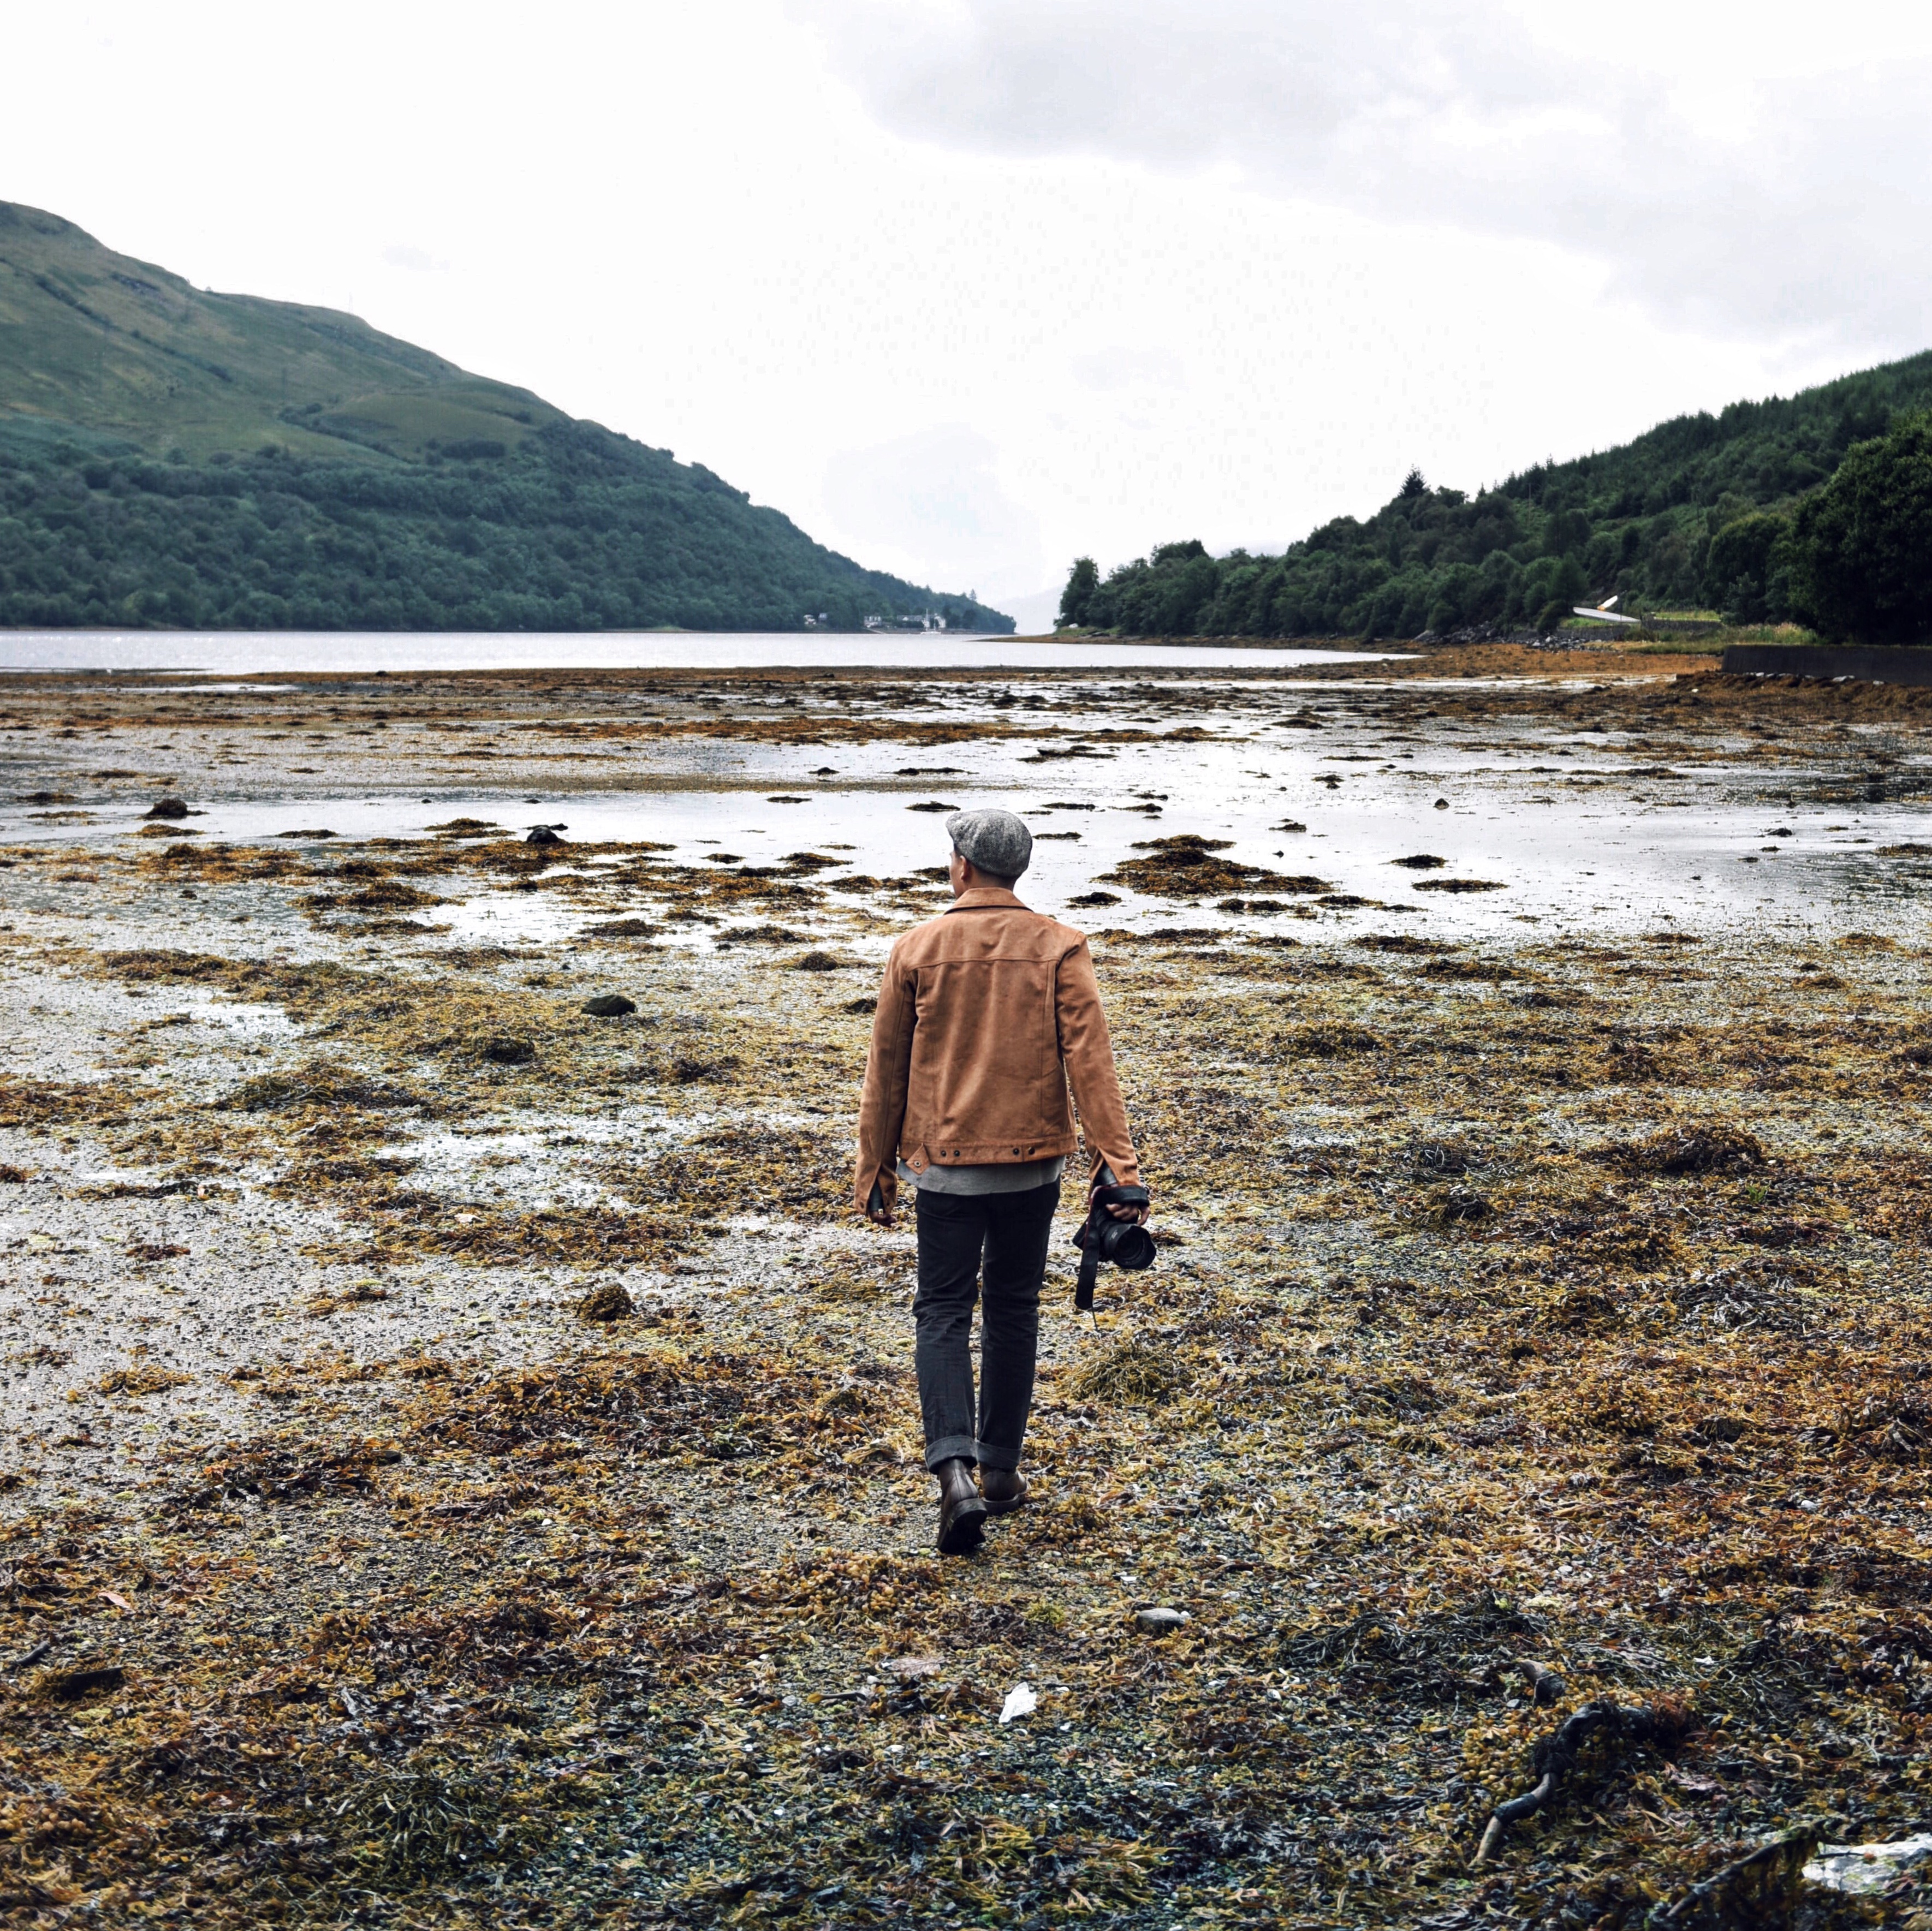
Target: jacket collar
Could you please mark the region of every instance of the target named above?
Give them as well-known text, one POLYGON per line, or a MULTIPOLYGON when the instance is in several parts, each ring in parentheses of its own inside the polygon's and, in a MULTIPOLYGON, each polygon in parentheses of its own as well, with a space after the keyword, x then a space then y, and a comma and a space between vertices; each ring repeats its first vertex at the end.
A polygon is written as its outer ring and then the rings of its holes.
POLYGON ((963 910, 1008 907, 1027 909, 1013 892, 1006 888, 982 886, 973 888, 962 894, 947 909, 947 913, 963 910))

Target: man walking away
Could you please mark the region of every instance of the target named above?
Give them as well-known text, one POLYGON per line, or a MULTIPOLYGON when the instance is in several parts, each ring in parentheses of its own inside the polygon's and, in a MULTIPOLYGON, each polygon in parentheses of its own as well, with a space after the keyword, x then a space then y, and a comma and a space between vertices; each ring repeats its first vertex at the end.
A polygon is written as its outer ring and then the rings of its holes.
MULTIPOLYGON (((918 1243, 915 1357, 928 1468, 939 1481, 938 1550, 964 1554, 980 1546, 986 1518, 1022 1507, 1028 1486, 1018 1472, 1036 1369, 1039 1298, 1062 1173, 1077 1144, 1068 1084, 1078 1104, 1095 1185, 1103 1165, 1120 1185, 1141 1183, 1090 955, 1082 934, 1024 907, 1012 889, 1030 861, 1032 834, 1015 814, 992 808, 950 816, 952 907, 897 940, 885 968, 864 1080, 855 1201, 878 1225, 890 1226, 900 1180, 915 1189, 918 1243), (983 1267, 982 1358, 976 1406, 969 1340, 983 1267)), ((1116 1217, 1144 1222, 1147 1210, 1112 1206, 1116 1217)))

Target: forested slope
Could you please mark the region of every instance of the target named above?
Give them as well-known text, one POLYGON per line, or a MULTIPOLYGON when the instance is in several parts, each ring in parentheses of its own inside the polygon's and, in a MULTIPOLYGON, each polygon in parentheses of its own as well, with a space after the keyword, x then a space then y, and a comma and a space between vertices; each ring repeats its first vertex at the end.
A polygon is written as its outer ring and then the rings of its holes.
POLYGON ((1793 613, 1774 544, 1780 524, 1799 499, 1831 478, 1849 450, 1932 403, 1932 352, 1801 393, 1670 421, 1622 447, 1562 463, 1542 463, 1473 497, 1411 475, 1395 498, 1369 519, 1336 518, 1276 556, 1238 551, 1216 559, 1198 542, 1172 543, 1102 577, 1088 559, 1076 565, 1062 607, 1062 621, 1139 634, 1408 637, 1473 625, 1546 625, 1577 601, 1616 594, 1637 610, 1710 606, 1741 622, 1775 621, 1793 613))
POLYGON ((333 310, 198 291, 177 275, 112 252, 59 217, 0 202, 0 626, 158 625, 211 628, 800 629, 808 615, 842 629, 932 610, 955 627, 1009 631, 1012 620, 982 605, 862 568, 702 467, 560 412, 528 391, 488 380, 333 310))

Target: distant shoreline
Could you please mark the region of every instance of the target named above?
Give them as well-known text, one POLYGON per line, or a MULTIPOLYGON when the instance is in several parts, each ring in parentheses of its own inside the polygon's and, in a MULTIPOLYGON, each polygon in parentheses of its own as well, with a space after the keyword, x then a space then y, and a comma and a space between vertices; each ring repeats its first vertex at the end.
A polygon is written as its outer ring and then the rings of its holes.
POLYGON ((0 632, 0 672, 272 674, 438 674, 465 670, 550 673, 569 672, 919 671, 922 673, 1221 668, 1234 670, 1384 661, 1399 652, 1259 645, 1077 640, 1049 641, 965 633, 558 632, 136 631, 39 630, 0 632))

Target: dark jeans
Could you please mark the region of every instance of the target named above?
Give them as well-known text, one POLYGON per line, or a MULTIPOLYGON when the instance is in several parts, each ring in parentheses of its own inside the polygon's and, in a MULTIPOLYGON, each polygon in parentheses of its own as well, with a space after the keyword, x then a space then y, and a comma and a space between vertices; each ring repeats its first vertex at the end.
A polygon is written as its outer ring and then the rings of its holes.
POLYGON ((914 1307, 916 1330, 915 1358, 929 1469, 956 1456, 1005 1472, 1018 1467, 1034 1385, 1037 1344, 1039 1298, 1060 1185, 1052 1183, 1026 1192, 976 1195, 917 1193, 918 1286, 914 1307), (983 1258, 982 1373, 976 1408, 969 1340, 983 1258))

